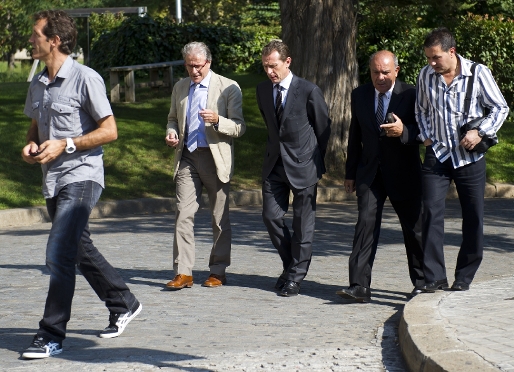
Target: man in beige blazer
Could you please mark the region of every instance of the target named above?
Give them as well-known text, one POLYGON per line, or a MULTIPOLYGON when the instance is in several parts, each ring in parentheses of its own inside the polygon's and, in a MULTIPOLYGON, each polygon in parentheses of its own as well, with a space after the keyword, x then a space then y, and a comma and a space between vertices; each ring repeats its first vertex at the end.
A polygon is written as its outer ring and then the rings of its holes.
POLYGON ((209 262, 210 276, 202 285, 206 287, 219 287, 226 283, 225 269, 230 265, 231 239, 231 229, 229 217, 229 200, 230 180, 233 174, 234 164, 233 138, 242 136, 246 129, 242 112, 242 93, 236 82, 219 75, 210 70, 212 59, 211 52, 203 42, 190 42, 181 50, 189 78, 178 81, 173 88, 165 141, 167 145, 175 148, 174 179, 176 183, 176 217, 173 256, 174 279, 166 284, 167 289, 175 290, 193 286, 192 270, 195 258, 194 227, 194 218, 199 206, 203 186, 207 190, 212 217, 213 243, 209 262))

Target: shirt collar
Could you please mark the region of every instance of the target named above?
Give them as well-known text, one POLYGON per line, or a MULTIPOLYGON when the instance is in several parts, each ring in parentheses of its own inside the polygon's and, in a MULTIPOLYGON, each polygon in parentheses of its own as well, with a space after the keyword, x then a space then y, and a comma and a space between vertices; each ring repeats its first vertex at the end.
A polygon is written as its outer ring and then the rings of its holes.
MULTIPOLYGON (((54 79, 54 82, 57 77, 62 78, 64 79, 69 77, 71 73, 71 71, 74 61, 72 57, 68 56, 63 63, 59 69, 54 79)), ((41 74, 39 80, 42 81, 41 79, 46 79, 47 83, 48 84, 52 83, 48 81, 48 70, 46 66, 45 68, 41 74)))
POLYGON ((283 90, 288 90, 290 86, 292 81, 293 75, 291 71, 289 71, 289 74, 280 82, 274 85, 275 88, 277 84, 281 86, 283 90))
POLYGON ((473 63, 472 61, 468 60, 457 54, 458 57, 460 62, 461 67, 461 71, 460 74, 464 76, 472 76, 471 71, 471 67, 473 63))
MULTIPOLYGON (((210 69, 209 72, 205 78, 199 83, 202 87, 209 87, 210 80, 212 75, 212 71, 210 69)), ((195 83, 192 81, 190 81, 190 87, 194 85, 195 83)))
POLYGON ((71 72, 72 66, 74 62, 73 58, 70 56, 68 56, 63 64, 57 73, 56 77, 65 78, 69 77, 71 72))
MULTIPOLYGON (((394 89, 395 83, 393 83, 393 84, 389 90, 385 93, 386 98, 389 100, 391 97, 393 89, 394 89)), ((375 98, 378 98, 378 96, 380 92, 375 88, 375 98)))

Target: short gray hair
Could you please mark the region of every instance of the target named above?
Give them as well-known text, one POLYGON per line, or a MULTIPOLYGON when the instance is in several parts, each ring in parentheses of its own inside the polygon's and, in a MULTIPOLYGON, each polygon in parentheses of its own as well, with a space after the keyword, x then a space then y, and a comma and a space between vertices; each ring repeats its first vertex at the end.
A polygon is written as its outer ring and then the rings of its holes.
POLYGON ((370 56, 368 65, 371 65, 372 60, 373 61, 377 54, 385 52, 387 52, 391 54, 393 58, 395 68, 399 66, 399 62, 397 56, 393 53, 387 50, 381 50, 374 53, 370 56))
POLYGON ((210 51, 206 44, 202 42, 190 42, 183 47, 181 52, 184 60, 185 60, 187 56, 194 55, 202 55, 205 57, 206 61, 212 61, 212 56, 210 51))

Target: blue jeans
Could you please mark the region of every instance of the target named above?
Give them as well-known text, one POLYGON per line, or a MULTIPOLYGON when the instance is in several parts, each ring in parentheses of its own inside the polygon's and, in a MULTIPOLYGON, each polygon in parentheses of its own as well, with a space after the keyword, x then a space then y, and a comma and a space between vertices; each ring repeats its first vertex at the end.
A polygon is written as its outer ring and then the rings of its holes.
POLYGON ((65 337, 67 323, 70 319, 72 300, 74 296, 76 268, 77 267, 101 300, 105 302, 110 312, 123 313, 133 309, 137 301, 118 273, 105 259, 93 244, 90 235, 88 224, 89 215, 96 204, 102 192, 102 187, 94 181, 82 181, 66 185, 56 197, 46 200, 47 207, 52 223, 46 251, 46 265, 50 273, 50 283, 43 318, 39 324, 40 328, 37 334, 61 342, 65 337))

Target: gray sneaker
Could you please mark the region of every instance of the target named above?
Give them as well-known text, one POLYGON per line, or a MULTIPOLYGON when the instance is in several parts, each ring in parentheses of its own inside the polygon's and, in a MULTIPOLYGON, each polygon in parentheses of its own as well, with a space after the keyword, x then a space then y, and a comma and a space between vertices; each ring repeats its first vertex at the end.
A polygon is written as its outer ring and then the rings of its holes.
POLYGON ((110 313, 109 320, 109 324, 99 335, 99 337, 104 338, 113 338, 121 335, 128 324, 133 319, 140 313, 142 309, 142 305, 137 301, 134 307, 136 310, 132 310, 126 313, 110 313))
POLYGON ((46 338, 41 336, 36 335, 33 340, 31 344, 25 351, 22 355, 23 358, 30 359, 37 359, 46 358, 55 355, 59 354, 63 351, 61 342, 57 342, 46 338))

